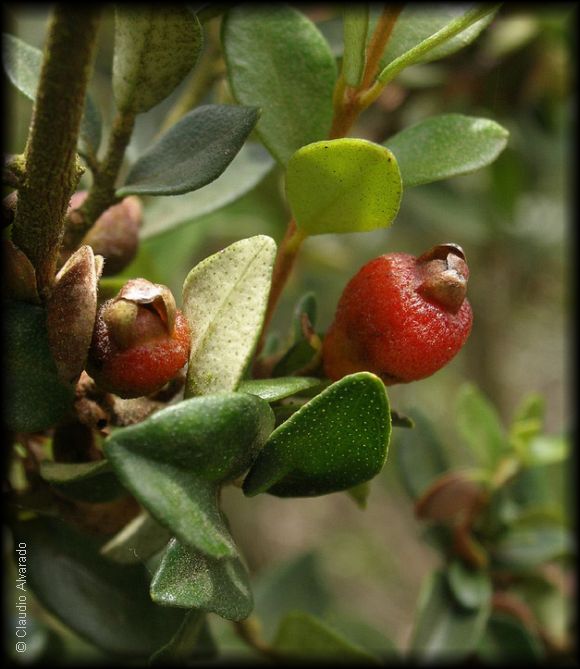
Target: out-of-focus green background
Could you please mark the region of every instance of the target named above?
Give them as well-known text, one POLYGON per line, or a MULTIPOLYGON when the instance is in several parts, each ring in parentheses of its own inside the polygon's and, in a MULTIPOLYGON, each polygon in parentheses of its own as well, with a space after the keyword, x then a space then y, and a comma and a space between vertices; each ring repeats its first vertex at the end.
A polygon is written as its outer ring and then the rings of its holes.
MULTIPOLYGON (((455 403, 462 383, 473 382, 492 400, 506 424, 524 396, 534 391, 546 397, 546 431, 553 433, 568 431, 570 421, 572 257, 571 191, 574 96, 573 27, 576 16, 575 5, 521 6, 509 3, 477 41, 451 58, 407 69, 363 116, 350 134, 380 142, 405 127, 434 114, 455 112, 495 119, 510 131, 508 147, 491 166, 473 174, 406 190, 399 215, 391 228, 373 233, 321 236, 307 240, 274 320, 273 329, 286 334, 294 303, 305 291, 315 291, 319 302, 318 328, 323 332, 330 323, 336 303, 345 283, 364 263, 382 253, 401 250, 417 255, 436 243, 452 241, 464 247, 471 272, 468 294, 474 313, 473 331, 466 345, 452 363, 429 379, 388 389, 392 407, 403 413, 419 406, 433 421, 444 440, 456 444, 455 403)), ((355 614, 389 635, 400 648, 406 645, 421 581, 437 561, 437 555, 422 541, 409 498, 404 494, 391 461, 373 483, 367 511, 360 511, 345 493, 310 499, 280 499, 266 495, 246 500, 238 489, 227 489, 223 503, 251 571, 258 577, 278 564, 314 550, 320 571, 338 610, 355 614)), ((179 297, 184 276, 198 261, 238 239, 261 233, 281 240, 289 215, 283 196, 283 174, 276 170, 253 190, 231 205, 143 244, 138 260, 123 273, 168 284, 179 297)), ((41 48, 49 6, 5 4, 6 30, 41 48)), ((32 104, 5 82, 8 118, 5 127, 5 150, 19 154, 24 148, 32 104)), ((110 17, 102 28, 92 90, 107 119, 111 113, 110 78, 113 28, 110 17)), ((139 120, 129 156, 138 155, 154 137, 165 115, 182 88, 139 120)), ((324 6, 303 9, 330 35, 336 11, 324 6)), ((397 449, 397 429, 390 448, 397 449)))

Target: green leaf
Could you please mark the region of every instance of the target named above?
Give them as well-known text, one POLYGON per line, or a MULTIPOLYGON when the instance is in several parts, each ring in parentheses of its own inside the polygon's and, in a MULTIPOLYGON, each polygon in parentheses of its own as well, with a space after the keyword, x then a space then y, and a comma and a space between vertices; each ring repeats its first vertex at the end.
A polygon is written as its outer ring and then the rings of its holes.
POLYGON ((64 463, 45 461, 40 464, 40 475, 54 488, 67 497, 94 503, 107 502, 129 493, 122 487, 106 459, 101 461, 78 463, 64 463))
POLYGON ((398 212, 402 195, 401 177, 396 159, 388 149, 367 140, 352 138, 343 138, 312 143, 298 150, 289 161, 286 176, 286 194, 298 227, 306 234, 361 232, 387 227, 392 223, 398 212))
POLYGON ((191 549, 172 539, 164 555, 161 563, 151 582, 150 593, 154 602, 166 606, 192 608, 215 613, 229 620, 240 620, 246 618, 252 611, 253 601, 247 573, 239 557, 231 559, 215 559, 191 549))
POLYGON ((193 609, 186 614, 181 625, 170 641, 151 656, 149 664, 153 666, 164 665, 186 665, 188 661, 212 658, 217 655, 218 649, 211 634, 206 615, 200 611, 193 609))
POLYGON ((20 523, 15 530, 15 543, 25 542, 27 548, 27 584, 46 609, 61 620, 77 634, 114 655, 133 659, 146 657, 169 639, 181 622, 184 613, 178 611, 169 611, 153 604, 148 595, 148 575, 142 566, 122 566, 112 563, 98 555, 98 545, 93 538, 75 533, 61 521, 44 519, 20 523))
POLYGON ((565 461, 570 456, 570 442, 566 437, 557 435, 539 435, 532 439, 527 446, 527 448, 523 455, 524 464, 531 467, 549 465, 565 461))
POLYGON ((365 58, 366 44, 369 22, 369 7, 366 3, 362 5, 343 7, 343 21, 344 49, 342 67, 342 73, 347 84, 351 86, 357 86, 361 83, 365 65, 365 58))
POLYGON ((346 491, 360 509, 362 510, 366 509, 368 497, 370 493, 370 481, 366 481, 351 488, 346 491))
POLYGON ((327 43, 316 27, 303 13, 284 4, 273 7, 242 5, 228 11, 223 21, 222 39, 230 85, 236 99, 240 104, 260 106, 262 113, 256 129, 264 144, 279 162, 286 164, 294 152, 302 146, 327 136, 331 126, 333 110, 332 97, 337 73, 334 57, 327 43))
POLYGON ((235 243, 202 261, 191 270, 185 280, 183 288, 183 312, 189 322, 192 333, 191 349, 186 382, 186 396, 206 394, 235 389, 239 383, 249 362, 259 335, 264 316, 270 288, 272 269, 276 252, 275 242, 268 236, 258 235, 235 243))
POLYGON ((104 545, 100 549, 100 554, 109 559, 122 564, 144 563, 148 559, 163 549, 171 537, 170 532, 154 520, 147 512, 143 511, 131 521, 119 532, 104 545))
POLYGON ((74 397, 74 389, 59 380, 56 366, 50 351, 46 326, 46 311, 42 308, 28 303, 12 302, 4 306, 5 385, 6 393, 4 398, 3 417, 6 426, 15 432, 38 432, 54 426, 72 412, 74 397))
POLYGON ((302 339, 291 346, 275 365, 272 373, 274 377, 284 377, 288 375, 301 373, 303 369, 310 366, 320 354, 320 351, 312 346, 307 339, 302 339))
POLYGON ((349 641, 326 624, 312 616, 303 612, 296 611, 289 614, 282 620, 273 644, 273 649, 289 660, 298 661, 304 660, 346 663, 380 664, 379 659, 363 648, 349 641))
POLYGON ((488 573, 484 571, 471 568, 458 559, 454 559, 451 563, 446 572, 449 586, 453 593, 457 602, 467 609, 477 609, 483 606, 488 606, 492 595, 492 587, 490 577, 488 573))
POLYGON ((372 478, 381 470, 386 459, 391 428, 388 398, 382 381, 373 374, 362 372, 347 376, 330 386, 297 411, 273 432, 255 461, 243 484, 244 493, 250 497, 265 491, 278 496, 315 496, 348 489, 372 478))
MULTIPOLYGON (((2 52, 4 69, 11 83, 30 100, 35 101, 42 66, 43 54, 41 50, 12 35, 3 33, 2 52)), ((102 131, 100 114, 91 96, 87 95, 80 130, 79 140, 81 147, 90 148, 92 152, 97 153, 100 144, 102 131)))
POLYGON ((476 457, 478 462, 492 470, 496 467, 506 448, 506 437, 495 407, 488 400, 474 385, 466 383, 460 390, 457 402, 457 429, 476 457))
POLYGON ((573 539, 570 532, 560 526, 549 524, 541 524, 531 527, 511 527, 495 544, 492 551, 493 560, 500 566, 526 570, 535 568, 544 563, 567 555, 571 556, 573 552, 573 539))
POLYGON ((490 612, 490 601, 475 609, 466 609, 457 603, 449 587, 444 572, 436 571, 426 580, 421 590, 418 609, 409 649, 411 661, 432 662, 450 661, 457 662, 468 657, 478 646, 483 634, 490 612))
MULTIPOLYGON (((470 10, 472 6, 464 5, 428 6, 430 7, 407 5, 400 14, 394 27, 386 48, 381 59, 381 67, 385 66, 417 45, 421 42, 470 10)), ((496 12, 492 12, 473 24, 465 30, 430 51, 414 62, 429 62, 443 58, 467 46, 478 37, 482 30, 490 24, 496 12)))
POLYGON ((540 641, 528 631, 518 619, 511 615, 499 613, 494 613, 490 618, 483 637, 477 649, 477 658, 485 664, 496 665, 504 665, 511 662, 535 664, 543 663, 545 654, 540 641))
POLYGON ((169 95, 195 65, 202 47, 203 34, 200 22, 192 11, 186 6, 144 6, 116 5, 113 74, 113 89, 116 105, 121 112, 136 113, 146 112, 169 95))
POLYGON ((229 105, 204 105, 197 108, 187 114, 174 125, 138 159, 131 169, 122 188, 117 191, 116 196, 123 197, 130 194, 145 195, 178 195, 202 188, 220 176, 232 161, 253 129, 258 117, 257 108, 229 105))
POLYGON ((293 316, 293 340, 295 343, 304 339, 304 334, 302 324, 302 318, 306 316, 312 329, 316 325, 317 311, 317 303, 315 294, 312 292, 308 292, 301 296, 294 307, 293 316))
POLYGON ((506 146, 509 132, 492 120, 455 114, 446 114, 429 118, 401 131, 384 142, 384 146, 390 149, 397 159, 404 187, 415 186, 472 172, 493 162, 506 146))
POLYGON ((139 238, 144 239, 168 232, 181 225, 195 221, 204 216, 229 204, 254 188, 273 167, 274 161, 264 147, 256 143, 245 143, 225 171, 216 179, 203 188, 183 195, 160 199, 154 198, 144 210, 144 221, 139 238))
POLYGON ((171 465, 212 482, 221 482, 234 479, 246 470, 273 429, 274 421, 272 411, 267 403, 257 396, 244 393, 233 392, 187 399, 156 412, 142 422, 116 431, 106 442, 105 451, 115 455, 120 450, 157 462, 171 465))
POLYGON ((278 563, 260 573, 253 586, 256 614, 262 624, 265 638, 271 639, 279 623, 283 616, 293 610, 299 610, 307 612, 315 616, 324 616, 332 603, 331 594, 326 585, 324 579, 316 553, 310 551, 300 554, 285 562, 278 563))
POLYGON ((306 377, 281 377, 277 378, 242 381, 238 389, 241 392, 257 395, 267 402, 274 402, 296 394, 304 390, 320 385, 321 379, 306 377))
POLYGON ((450 464, 438 437, 431 423, 419 409, 413 409, 409 413, 414 423, 414 428, 404 432, 397 433, 393 446, 395 462, 405 488, 408 494, 414 499, 418 499, 432 483, 450 468, 450 464))

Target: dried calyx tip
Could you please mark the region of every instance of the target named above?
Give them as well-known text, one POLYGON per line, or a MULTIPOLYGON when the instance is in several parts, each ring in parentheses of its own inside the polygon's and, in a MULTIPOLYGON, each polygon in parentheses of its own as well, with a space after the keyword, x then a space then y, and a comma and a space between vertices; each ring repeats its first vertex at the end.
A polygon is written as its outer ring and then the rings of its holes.
POLYGON ((422 270, 424 278, 417 291, 426 298, 439 303, 452 313, 457 313, 465 300, 469 273, 463 250, 459 245, 451 243, 445 243, 433 247, 419 257, 416 261, 422 270))

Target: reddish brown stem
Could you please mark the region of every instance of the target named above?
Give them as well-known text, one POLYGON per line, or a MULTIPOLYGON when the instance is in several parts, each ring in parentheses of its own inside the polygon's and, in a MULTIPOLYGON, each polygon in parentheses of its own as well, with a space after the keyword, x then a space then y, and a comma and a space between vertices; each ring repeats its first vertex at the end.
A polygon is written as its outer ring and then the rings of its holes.
POLYGON ((370 42, 367 48, 365 69, 360 87, 363 91, 370 87, 379 71, 380 61, 397 19, 403 7, 385 6, 379 18, 370 42))

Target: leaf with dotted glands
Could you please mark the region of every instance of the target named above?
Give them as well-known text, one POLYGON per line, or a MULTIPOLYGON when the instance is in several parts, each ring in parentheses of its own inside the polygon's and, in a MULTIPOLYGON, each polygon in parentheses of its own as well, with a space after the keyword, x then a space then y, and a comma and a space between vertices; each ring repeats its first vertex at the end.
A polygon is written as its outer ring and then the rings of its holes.
POLYGON ((330 386, 297 411, 273 432, 262 449, 243 483, 243 491, 248 497, 264 492, 283 497, 316 496, 349 489, 371 479, 380 472, 386 459, 391 429, 389 403, 384 385, 379 378, 367 371, 347 376, 330 386))

